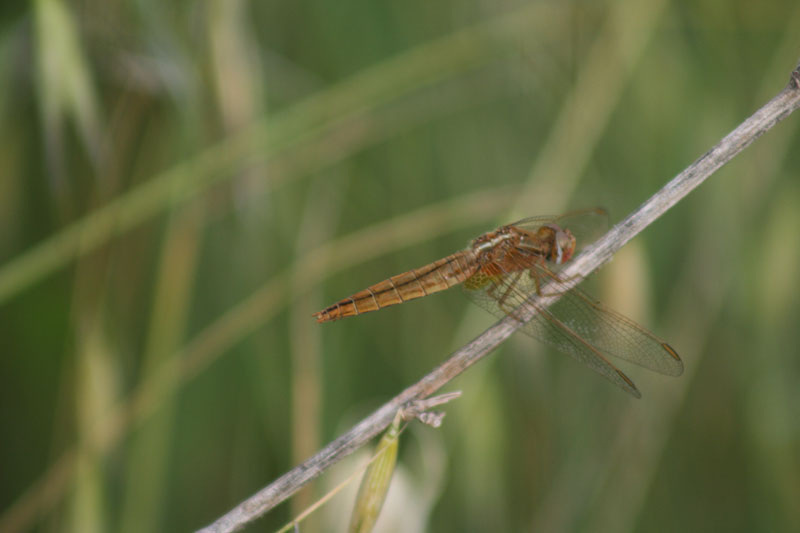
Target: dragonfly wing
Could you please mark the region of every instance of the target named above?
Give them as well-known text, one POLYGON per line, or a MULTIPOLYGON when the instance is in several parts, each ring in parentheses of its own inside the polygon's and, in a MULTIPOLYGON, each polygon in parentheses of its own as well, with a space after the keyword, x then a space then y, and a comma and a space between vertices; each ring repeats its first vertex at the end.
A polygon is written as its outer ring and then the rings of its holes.
POLYGON ((562 295, 561 299, 548 308, 551 313, 595 347, 606 353, 665 375, 678 376, 683 373, 683 363, 675 351, 665 342, 637 323, 598 302, 579 289, 573 288, 562 295))
MULTIPOLYGON (((581 334, 547 309, 536 305, 537 314, 522 327, 523 331, 535 338, 556 348, 588 366, 635 397, 640 398, 641 394, 631 380, 607 359, 599 350, 584 339, 581 334)), ((527 270, 484 279, 480 279, 480 272, 465 282, 464 290, 470 300, 498 317, 514 316, 514 311, 527 300, 528 290, 535 292, 535 283, 527 270)))

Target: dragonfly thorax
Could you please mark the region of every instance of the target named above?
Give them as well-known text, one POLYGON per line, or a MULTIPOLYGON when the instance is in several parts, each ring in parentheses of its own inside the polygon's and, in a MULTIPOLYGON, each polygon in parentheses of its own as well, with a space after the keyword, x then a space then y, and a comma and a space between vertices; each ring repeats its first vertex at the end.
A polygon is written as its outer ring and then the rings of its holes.
POLYGON ((487 233, 474 240, 471 246, 472 250, 477 256, 479 263, 484 264, 495 261, 502 260, 508 251, 514 247, 513 241, 519 238, 507 229, 509 228, 504 227, 494 232, 487 233))
POLYGON ((544 224, 535 231, 515 230, 519 235, 519 240, 518 245, 520 249, 525 251, 530 254, 539 256, 550 262, 557 264, 562 264, 568 261, 572 256, 575 250, 576 244, 575 238, 569 230, 563 229, 554 224, 544 224))
POLYGON ((497 270, 506 272, 524 270, 530 267, 534 262, 543 260, 557 264, 563 264, 572 257, 576 245, 575 238, 569 230, 565 230, 554 224, 545 224, 533 230, 512 226, 504 226, 493 232, 486 233, 474 240, 471 246, 471 251, 475 254, 477 263, 491 271, 497 270))

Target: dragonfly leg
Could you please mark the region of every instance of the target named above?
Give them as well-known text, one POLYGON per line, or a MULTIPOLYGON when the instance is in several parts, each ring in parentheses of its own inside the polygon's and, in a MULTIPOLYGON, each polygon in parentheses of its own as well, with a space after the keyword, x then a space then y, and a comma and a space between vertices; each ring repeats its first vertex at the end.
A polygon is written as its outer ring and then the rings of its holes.
POLYGON ((500 309, 505 313, 512 316, 516 319, 521 321, 520 317, 514 314, 515 309, 511 308, 507 306, 507 300, 513 293, 516 285, 523 272, 516 272, 511 280, 507 285, 501 296, 494 293, 497 286, 493 286, 486 292, 496 300, 500 309))
MULTIPOLYGON (((542 296, 541 287, 541 282, 540 275, 537 271, 535 263, 529 270, 529 277, 533 280, 535 287, 535 291, 538 296, 542 296)), ((539 258, 539 263, 544 267, 544 261, 539 258)))
MULTIPOLYGON (((542 280, 542 271, 538 270, 534 267, 529 270, 529 275, 534 282, 537 295, 541 297, 548 297, 563 294, 564 289, 556 289, 554 292, 546 293, 541 290, 542 280)), ((568 283, 582 279, 580 275, 576 275, 565 278, 562 278, 556 274, 549 271, 546 271, 544 275, 550 279, 561 284, 568 283)))
POLYGON ((563 278, 559 277, 558 276, 559 281, 566 283, 569 283, 575 281, 575 282, 579 281, 583 279, 581 275, 575 274, 575 275, 563 278))

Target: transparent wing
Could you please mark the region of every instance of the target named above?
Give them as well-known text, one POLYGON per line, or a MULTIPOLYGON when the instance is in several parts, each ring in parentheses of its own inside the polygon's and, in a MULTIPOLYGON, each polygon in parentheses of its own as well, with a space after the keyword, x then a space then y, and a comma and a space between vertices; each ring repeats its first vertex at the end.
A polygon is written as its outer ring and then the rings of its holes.
POLYGON ((611 355, 666 375, 680 375, 684 369, 679 357, 669 345, 636 323, 595 301, 578 289, 561 282, 557 276, 543 265, 538 264, 527 269, 504 273, 498 276, 485 277, 479 272, 464 283, 465 292, 472 301, 498 317, 519 316, 518 308, 523 305, 529 296, 541 290, 548 294, 561 293, 561 299, 548 308, 534 306, 537 312, 533 319, 521 328, 525 333, 574 357, 636 397, 641 395, 631 380, 607 359, 605 355, 611 355))

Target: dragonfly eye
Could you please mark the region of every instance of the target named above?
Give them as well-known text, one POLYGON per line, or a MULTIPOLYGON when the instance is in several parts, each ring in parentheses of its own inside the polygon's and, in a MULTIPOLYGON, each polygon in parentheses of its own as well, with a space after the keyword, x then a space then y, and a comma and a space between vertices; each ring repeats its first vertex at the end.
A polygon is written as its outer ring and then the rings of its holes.
POLYGON ((555 248, 552 255, 555 257, 550 258, 557 264, 562 264, 570 260, 575 250, 576 244, 576 240, 569 230, 563 230, 559 228, 556 232, 555 241, 555 248))

